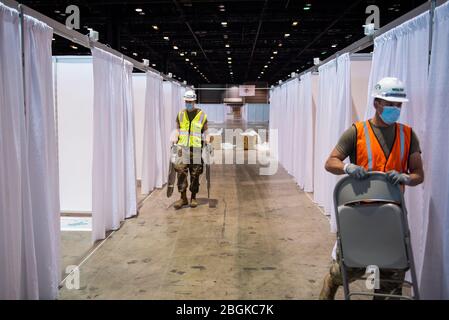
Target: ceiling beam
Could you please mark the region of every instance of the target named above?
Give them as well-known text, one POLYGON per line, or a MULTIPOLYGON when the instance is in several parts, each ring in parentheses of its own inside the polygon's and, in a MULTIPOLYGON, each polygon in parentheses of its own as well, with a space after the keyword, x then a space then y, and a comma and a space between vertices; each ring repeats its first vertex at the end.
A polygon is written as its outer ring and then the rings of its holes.
POLYGON ((253 58, 256 46, 259 38, 260 32, 262 26, 264 14, 267 7, 268 1, 269 0, 265 0, 264 6, 263 7, 259 18, 259 22, 257 31, 254 42, 252 48, 251 54, 249 60, 247 69, 245 75, 245 80, 247 80, 250 68, 253 58))
MULTIPOLYGON (((305 51, 311 47, 323 36, 334 26, 347 14, 361 2, 363 0, 358 0, 344 10, 342 14, 335 19, 330 25, 319 34, 305 47, 292 59, 298 59, 305 51)), ((288 60, 282 67, 278 69, 278 71, 271 75, 270 81, 268 82, 272 82, 272 79, 280 73, 284 73, 286 66, 287 68, 290 64, 290 60, 288 60)))
POLYGON ((180 15, 180 17, 186 25, 190 31, 194 39, 202 53, 209 65, 217 80, 219 78, 209 58, 205 52, 201 44, 191 26, 189 22, 185 19, 185 15, 184 12, 182 8, 177 1, 178 0, 173 0, 173 2, 177 9, 180 15))

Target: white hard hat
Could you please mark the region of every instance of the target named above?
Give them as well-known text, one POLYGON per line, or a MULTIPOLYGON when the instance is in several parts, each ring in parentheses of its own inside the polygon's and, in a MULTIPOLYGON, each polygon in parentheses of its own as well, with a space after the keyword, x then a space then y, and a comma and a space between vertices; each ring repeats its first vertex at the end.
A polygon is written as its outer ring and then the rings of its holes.
POLYGON ((187 90, 184 95, 184 100, 187 101, 196 101, 197 99, 197 97, 194 91, 192 90, 187 90))
POLYGON ((405 97, 407 97, 404 84, 398 79, 390 77, 386 77, 381 80, 375 85, 374 90, 372 94, 372 97, 381 99, 392 102, 406 102, 410 101, 405 97))

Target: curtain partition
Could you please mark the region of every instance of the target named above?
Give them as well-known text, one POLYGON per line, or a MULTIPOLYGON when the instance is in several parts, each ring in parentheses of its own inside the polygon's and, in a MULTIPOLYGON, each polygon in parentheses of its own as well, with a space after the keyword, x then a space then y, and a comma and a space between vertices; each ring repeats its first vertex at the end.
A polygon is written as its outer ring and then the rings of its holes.
MULTIPOLYGON (((336 73, 336 60, 333 60, 319 67, 319 98, 316 115, 315 149, 314 164, 314 201, 318 204, 324 207, 331 196, 328 192, 329 190, 327 186, 330 174, 324 170, 324 164, 331 150, 330 133, 331 110, 335 108, 334 101, 335 103, 336 73)), ((329 210, 329 206, 326 211, 328 214, 329 210)))
POLYGON ((155 188, 159 188, 163 186, 162 158, 162 116, 161 110, 162 96, 162 77, 149 71, 146 75, 146 89, 145 106, 144 127, 143 150, 142 177, 142 193, 147 194, 155 188))
POLYGON ((428 89, 428 98, 426 103, 418 107, 426 109, 421 111, 421 116, 427 115, 425 126, 424 160, 426 179, 424 186, 425 194, 424 211, 418 210, 416 214, 426 217, 422 226, 424 237, 420 290, 421 297, 425 299, 449 299, 449 182, 449 149, 447 141, 449 136, 449 110, 448 106, 449 96, 449 40, 449 1, 437 8, 435 12, 435 23, 433 35, 431 60, 428 89))
POLYGON ((184 97, 185 88, 176 83, 166 81, 164 82, 160 76, 149 72, 147 76, 146 103, 144 126, 143 166, 142 171, 142 193, 149 193, 155 188, 160 188, 167 182, 168 166, 171 136, 176 128, 176 117, 178 113, 184 106, 183 95, 184 97))
POLYGON ((133 145, 129 144, 133 141, 132 102, 129 98, 132 94, 130 85, 126 82, 127 77, 131 77, 131 67, 124 60, 98 48, 93 48, 94 90, 94 103, 93 174, 92 219, 93 229, 92 236, 94 241, 105 238, 106 231, 118 229, 125 218, 135 215, 136 200, 135 195, 135 171, 133 157, 127 155, 131 150, 134 158, 133 145))
MULTIPOLYGON (((369 91, 370 94, 375 84, 384 77, 397 77, 404 82, 410 102, 403 104, 400 121, 412 127, 420 140, 422 150, 426 150, 426 144, 429 140, 425 131, 426 119, 426 111, 431 109, 427 100, 428 76, 429 30, 429 11, 402 24, 375 39, 375 47, 373 55, 373 61, 370 78, 369 91)), ((407 188, 405 195, 406 203, 409 213, 409 222, 418 278, 420 278, 425 248, 425 225, 426 217, 424 207, 424 185, 407 188)), ((374 116, 373 98, 369 95, 367 109, 365 118, 368 119, 374 116)))
POLYGON ((52 66, 51 47, 53 31, 45 24, 25 15, 23 29, 25 79, 22 78, 21 44, 19 26, 20 21, 18 12, 0 4, 0 100, 0 233, 2 237, 0 244, 0 299, 55 299, 58 293, 59 273, 59 194, 56 137, 52 91, 52 66))
POLYGON ((312 76, 310 72, 300 77, 300 90, 299 105, 300 115, 299 119, 300 123, 298 130, 297 129, 299 151, 296 158, 299 164, 297 181, 300 187, 306 192, 313 192, 313 164, 314 142, 314 126, 315 120, 313 117, 312 94, 312 76))
POLYGON ((124 60, 122 65, 123 83, 122 87, 124 106, 124 112, 125 156, 125 218, 129 218, 135 216, 137 211, 136 164, 135 139, 134 105, 133 98, 133 82, 132 78, 133 65, 129 62, 124 60))
POLYGON ((336 233, 336 226, 335 215, 333 205, 333 191, 336 184, 340 178, 325 171, 324 166, 327 159, 343 132, 350 127, 352 119, 352 107, 350 85, 351 76, 350 69, 350 54, 348 53, 333 60, 319 68, 319 88, 320 92, 319 103, 316 118, 316 125, 315 156, 314 167, 315 171, 314 178, 314 197, 316 202, 324 208, 326 214, 331 216, 331 231, 336 233))

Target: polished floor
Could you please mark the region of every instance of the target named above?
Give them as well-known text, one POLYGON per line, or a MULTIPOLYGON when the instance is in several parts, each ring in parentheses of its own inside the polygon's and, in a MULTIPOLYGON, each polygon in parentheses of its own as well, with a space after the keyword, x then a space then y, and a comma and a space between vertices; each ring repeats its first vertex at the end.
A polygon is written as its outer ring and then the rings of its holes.
POLYGON ((335 238, 329 231, 329 221, 307 195, 299 189, 291 177, 280 167, 274 176, 260 176, 258 165, 212 165, 212 176, 211 203, 207 199, 205 176, 201 177, 200 206, 194 209, 187 207, 177 211, 172 207, 178 196, 176 191, 172 198, 166 198, 165 189, 155 191, 145 201, 137 218, 127 220, 123 227, 102 243, 80 267, 81 289, 69 290, 64 285, 60 291, 60 299, 317 299, 324 274, 328 271, 331 252, 335 238))

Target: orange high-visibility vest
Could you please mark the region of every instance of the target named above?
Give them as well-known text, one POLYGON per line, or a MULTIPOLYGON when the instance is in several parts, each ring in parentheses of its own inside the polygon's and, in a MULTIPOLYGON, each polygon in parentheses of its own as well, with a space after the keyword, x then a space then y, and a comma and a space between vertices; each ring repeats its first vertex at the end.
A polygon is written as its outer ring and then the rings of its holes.
POLYGON ((369 171, 374 171, 387 172, 393 170, 395 170, 401 173, 408 173, 408 164, 410 149, 412 128, 405 125, 396 123, 396 133, 393 147, 388 158, 386 156, 373 130, 369 121, 355 123, 354 125, 357 131, 356 156, 356 164, 363 167, 369 171))

